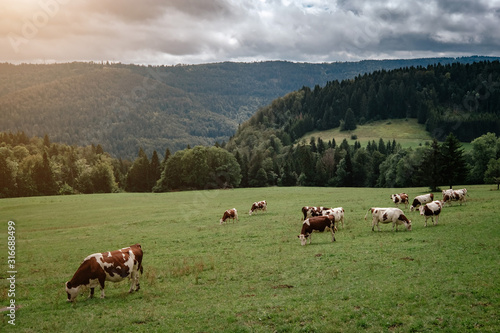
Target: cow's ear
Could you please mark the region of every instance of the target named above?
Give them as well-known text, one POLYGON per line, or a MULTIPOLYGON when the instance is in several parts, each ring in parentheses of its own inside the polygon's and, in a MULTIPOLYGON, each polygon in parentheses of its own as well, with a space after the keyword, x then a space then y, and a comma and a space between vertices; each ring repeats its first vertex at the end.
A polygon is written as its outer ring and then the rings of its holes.
POLYGON ((67 283, 66 281, 66 287, 69 289, 71 289, 71 284, 69 280, 67 283))

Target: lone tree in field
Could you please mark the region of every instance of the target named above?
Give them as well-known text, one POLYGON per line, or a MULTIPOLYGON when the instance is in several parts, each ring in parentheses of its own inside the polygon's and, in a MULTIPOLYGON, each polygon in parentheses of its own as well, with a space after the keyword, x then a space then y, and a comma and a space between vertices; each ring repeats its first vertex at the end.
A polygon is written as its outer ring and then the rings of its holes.
POLYGON ((468 169, 467 171, 466 161, 464 155, 463 156, 464 151, 460 142, 451 132, 441 146, 442 162, 442 170, 443 180, 451 189, 454 185, 459 184, 463 184, 466 178, 468 169))
POLYGON ((351 108, 348 108, 345 116, 344 121, 341 126, 341 130, 345 131, 354 130, 357 128, 356 121, 354 114, 354 113, 351 108))

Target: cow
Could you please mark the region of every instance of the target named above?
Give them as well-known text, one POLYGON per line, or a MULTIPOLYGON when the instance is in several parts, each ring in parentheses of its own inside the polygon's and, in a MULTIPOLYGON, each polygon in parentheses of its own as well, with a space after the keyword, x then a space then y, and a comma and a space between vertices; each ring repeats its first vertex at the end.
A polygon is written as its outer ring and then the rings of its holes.
POLYGON ((412 211, 420 206, 433 201, 434 200, 434 196, 433 193, 428 193, 428 194, 417 196, 415 197, 411 206, 410 207, 410 211, 412 211))
POLYGON ((139 278, 139 272, 143 273, 143 268, 142 263, 143 253, 140 243, 118 250, 92 254, 86 257, 75 273, 71 280, 65 283, 65 287, 67 294, 67 300, 72 303, 77 297, 80 287, 85 286, 90 287, 90 298, 94 297, 94 288, 99 285, 101 289, 101 298, 105 297, 104 289, 105 285, 105 281, 118 282, 128 277, 131 281, 131 285, 129 291, 131 293, 140 289, 139 278))
POLYGON ((456 190, 451 189, 445 190, 442 191, 443 197, 443 201, 444 203, 448 203, 450 206, 452 201, 459 201, 461 206, 462 202, 466 203, 466 195, 467 191, 464 187, 464 189, 456 190))
POLYGON ((433 225, 437 225, 439 216, 442 210, 443 205, 443 201, 434 201, 429 203, 428 203, 419 207, 420 215, 425 216, 425 227, 427 226, 427 222, 428 218, 431 218, 433 222, 433 225), (434 219, 435 216, 435 221, 434 219))
POLYGON ((223 224, 228 219, 232 219, 233 224, 234 222, 235 217, 238 222, 238 214, 236 208, 232 208, 234 209, 229 209, 224 212, 223 216, 220 220, 220 224, 223 224))
POLYGON ((405 209, 409 208, 408 207, 409 202, 409 198, 407 194, 405 193, 401 193, 399 194, 392 194, 391 197, 392 201, 398 206, 400 205, 398 204, 405 204, 405 209))
POLYGON ((372 231, 374 231, 375 224, 380 232, 379 222, 380 223, 388 224, 386 223, 392 223, 392 229, 394 232, 394 226, 396 226, 396 232, 398 229, 398 225, 404 224, 408 231, 411 231, 412 227, 411 224, 411 220, 408 220, 401 209, 397 208, 385 208, 371 207, 365 216, 365 221, 367 216, 371 211, 372 217, 372 231))
POLYGON ((309 217, 312 217, 321 216, 323 211, 326 208, 322 207, 308 206, 304 206, 303 208, 302 206, 303 220, 305 220, 309 217))
POLYGON ((325 209, 322 211, 322 215, 325 216, 333 215, 336 222, 336 226, 340 221, 342 224, 342 229, 344 226, 344 214, 345 212, 343 208, 342 207, 339 207, 335 208, 325 209))
POLYGON ((326 230, 330 230, 332 234, 332 242, 336 241, 335 238, 335 220, 334 216, 330 215, 331 216, 319 216, 311 217, 303 221, 302 227, 300 235, 296 236, 300 239, 302 245, 306 245, 307 239, 309 239, 309 245, 311 242, 311 234, 316 231, 319 232, 323 232, 326 230))
POLYGON ((267 204, 266 200, 261 201, 255 202, 254 202, 249 212, 249 215, 252 215, 253 212, 257 210, 267 211, 267 204))

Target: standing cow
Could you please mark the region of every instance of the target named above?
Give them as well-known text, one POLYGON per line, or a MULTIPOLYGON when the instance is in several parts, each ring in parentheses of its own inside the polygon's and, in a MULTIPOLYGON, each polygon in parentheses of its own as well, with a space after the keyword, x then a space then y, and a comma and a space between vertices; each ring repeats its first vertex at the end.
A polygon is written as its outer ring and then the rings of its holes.
POLYGON ((437 225, 439 216, 442 210, 443 206, 443 202, 441 201, 434 201, 419 207, 420 215, 425 216, 425 227, 427 226, 427 222, 428 218, 431 218, 433 222, 433 225, 437 225), (434 219, 435 216, 435 221, 434 219))
POLYGON ((464 189, 456 190, 451 189, 445 190, 442 191, 443 197, 443 201, 444 203, 448 203, 450 206, 452 201, 459 201, 460 205, 462 205, 462 202, 466 203, 466 195, 467 191, 464 187, 464 189))
POLYGON ((255 202, 254 202, 249 212, 249 215, 252 215, 253 212, 257 210, 267 211, 267 204, 266 200, 261 201, 255 202))
POLYGON ((411 220, 408 220, 401 209, 397 208, 382 208, 374 207, 369 210, 365 216, 365 221, 367 216, 371 211, 372 217, 372 231, 374 231, 375 224, 380 232, 379 223, 387 224, 392 222, 392 229, 394 232, 394 227, 396 227, 396 232, 399 225, 403 224, 410 232, 412 228, 411 224, 411 220))
POLYGON ((325 208, 324 207, 308 206, 304 206, 303 208, 302 206, 303 220, 305 220, 309 217, 312 217, 321 216, 323 211, 325 208))
POLYGON ((434 200, 434 196, 433 193, 429 193, 427 194, 426 194, 418 196, 415 197, 411 206, 410 207, 410 211, 412 211, 420 206, 433 201, 434 200))
POLYGON ((228 219, 232 219, 233 224, 234 222, 235 217, 238 222, 238 214, 236 208, 232 208, 234 209, 229 209, 224 212, 223 216, 220 220, 220 224, 223 224, 228 219))
POLYGON ((344 211, 343 207, 339 207, 335 208, 325 209, 321 212, 323 216, 327 216, 331 215, 335 217, 334 218, 336 223, 336 225, 338 225, 340 221, 342 224, 342 229, 344 226, 344 215, 345 211, 344 211))
POLYGON ((392 201, 398 206, 400 204, 405 204, 405 209, 409 208, 408 207, 409 201, 409 196, 405 193, 401 193, 399 194, 392 194, 391 197, 392 201))
POLYGON ((330 230, 332 235, 332 242, 336 241, 335 240, 335 218, 332 215, 328 216, 321 216, 311 217, 305 220, 303 223, 300 235, 296 236, 300 239, 302 245, 306 245, 307 239, 309 239, 309 245, 311 242, 311 234, 314 232, 323 232, 326 230, 330 230))
POLYGON ((90 297, 94 297, 94 288, 99 285, 101 289, 101 298, 105 297, 104 289, 105 285, 105 281, 118 282, 128 277, 131 281, 129 293, 140 290, 139 279, 139 272, 143 272, 142 262, 143 252, 140 244, 136 244, 129 247, 123 248, 119 250, 92 254, 86 257, 75 273, 72 279, 65 284, 68 300, 70 302, 74 301, 78 294, 80 287, 85 286, 90 287, 90 297))

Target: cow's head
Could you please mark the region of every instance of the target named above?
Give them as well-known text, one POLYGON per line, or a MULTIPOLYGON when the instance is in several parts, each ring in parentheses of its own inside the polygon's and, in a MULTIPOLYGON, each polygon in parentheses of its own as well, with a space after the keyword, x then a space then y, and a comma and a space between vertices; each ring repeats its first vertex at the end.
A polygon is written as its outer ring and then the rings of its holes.
POLYGON ((410 219, 406 224, 405 222, 405 225, 408 231, 411 231, 412 230, 412 226, 411 221, 410 219))
POLYGON ((419 207, 420 215, 423 215, 421 216, 425 215, 425 210, 427 207, 427 205, 422 205, 420 206, 419 207))
POLYGON ((69 302, 73 302, 76 298, 78 294, 79 288, 79 286, 73 287, 75 286, 72 286, 70 281, 68 281, 67 283, 66 281, 65 287, 67 294, 67 301, 69 302))
POLYGON ((300 239, 301 243, 302 246, 306 245, 307 239, 307 237, 310 235, 308 234, 299 234, 301 235, 296 236, 300 239))

